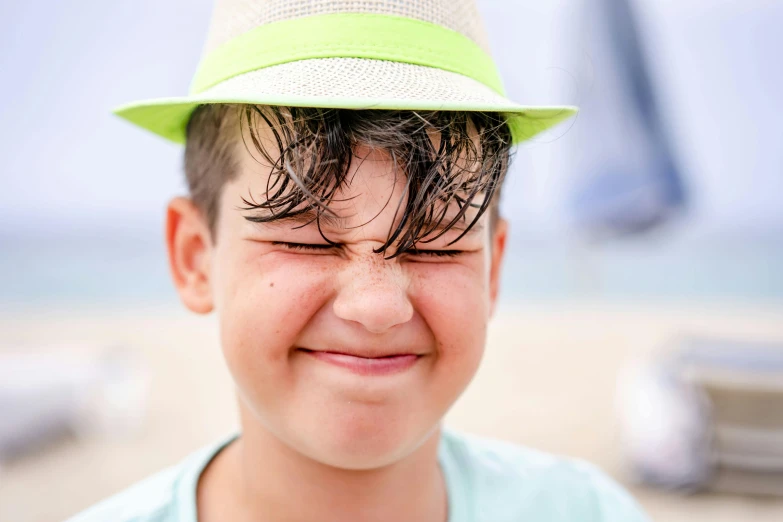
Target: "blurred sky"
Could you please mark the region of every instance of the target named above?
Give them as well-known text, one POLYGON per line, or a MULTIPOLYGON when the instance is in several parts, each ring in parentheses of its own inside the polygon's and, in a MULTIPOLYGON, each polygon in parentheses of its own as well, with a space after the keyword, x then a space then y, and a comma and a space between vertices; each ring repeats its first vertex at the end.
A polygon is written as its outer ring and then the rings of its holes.
MULTIPOLYGON (((166 199, 182 190, 181 149, 110 116, 112 106, 141 98, 185 94, 199 57, 211 9, 209 0, 146 0, 124 1, 75 0, 0 2, 0 99, 0 155, 4 160, 0 169, 0 234, 24 234, 31 230, 58 235, 72 229, 103 227, 144 231, 161 226, 166 199)), ((778 56, 783 46, 783 1, 636 0, 642 32, 665 111, 665 123, 675 137, 677 159, 681 164, 695 204, 689 216, 691 229, 766 236, 783 230, 783 134, 778 120, 783 111, 783 73, 778 56)), ((511 97, 524 104, 575 103, 602 84, 591 63, 591 51, 581 39, 584 4, 577 0, 540 1, 480 0, 494 52, 511 97)), ((505 196, 504 208, 522 229, 554 232, 563 229, 562 197, 571 178, 560 160, 574 148, 567 126, 520 149, 505 196)), ((581 114, 574 125, 589 125, 589 115, 581 114)))

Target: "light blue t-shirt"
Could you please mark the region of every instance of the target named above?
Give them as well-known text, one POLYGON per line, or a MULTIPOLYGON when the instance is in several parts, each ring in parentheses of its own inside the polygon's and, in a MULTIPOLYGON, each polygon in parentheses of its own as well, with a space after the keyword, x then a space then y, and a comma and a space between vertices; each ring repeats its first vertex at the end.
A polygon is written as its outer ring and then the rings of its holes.
MULTIPOLYGON (((449 522, 648 522, 647 518, 629 494, 597 468, 585 462, 555 456, 506 442, 475 436, 444 429, 439 447, 439 462, 446 480, 449 503, 449 522)), ((215 455, 236 437, 202 449, 179 464, 160 472, 72 518, 67 522, 196 522, 196 487, 200 474, 215 455)))

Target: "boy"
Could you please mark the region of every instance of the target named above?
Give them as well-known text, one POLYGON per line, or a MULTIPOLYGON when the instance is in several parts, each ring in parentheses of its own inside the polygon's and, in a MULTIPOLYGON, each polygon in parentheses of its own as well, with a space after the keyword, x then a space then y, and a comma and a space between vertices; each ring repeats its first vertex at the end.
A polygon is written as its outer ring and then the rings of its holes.
POLYGON ((497 297, 508 224, 498 216, 497 203, 512 146, 574 113, 569 107, 525 108, 506 100, 485 46, 475 5, 469 0, 224 1, 216 6, 207 47, 189 97, 142 102, 120 109, 122 117, 185 145, 185 169, 191 195, 170 202, 167 217, 167 240, 172 277, 183 303, 196 313, 218 313, 223 353, 238 390, 242 434, 208 448, 74 518, 77 522, 348 521, 464 522, 475 521, 644 521, 631 497, 593 467, 508 444, 441 429, 441 419, 475 374, 484 348, 486 327, 497 297))

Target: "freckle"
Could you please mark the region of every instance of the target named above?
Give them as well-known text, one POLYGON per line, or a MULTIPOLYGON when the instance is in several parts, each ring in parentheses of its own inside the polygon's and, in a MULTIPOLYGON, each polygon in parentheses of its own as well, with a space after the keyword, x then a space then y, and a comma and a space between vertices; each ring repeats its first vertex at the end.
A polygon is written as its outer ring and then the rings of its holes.
POLYGON ((274 287, 274 282, 270 282, 269 287, 274 287))

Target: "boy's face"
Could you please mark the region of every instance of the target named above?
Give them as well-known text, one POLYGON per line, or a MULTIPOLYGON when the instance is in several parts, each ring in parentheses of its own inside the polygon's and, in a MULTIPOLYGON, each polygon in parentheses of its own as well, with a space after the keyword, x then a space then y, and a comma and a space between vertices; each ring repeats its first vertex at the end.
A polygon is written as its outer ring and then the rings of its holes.
POLYGON ((359 147, 348 177, 351 183, 330 206, 337 219, 321 222, 321 231, 339 246, 328 248, 315 223, 301 227, 303 221, 250 222, 242 198, 263 201, 270 167, 253 159, 243 146, 236 147, 242 161, 239 176, 224 186, 214 242, 199 214, 187 199, 174 200, 169 209, 168 239, 172 271, 182 299, 195 312, 217 311, 220 326, 222 349, 238 389, 244 422, 255 422, 290 447, 319 462, 343 468, 370 469, 393 463, 415 450, 435 428, 475 374, 484 349, 487 324, 496 299, 507 224, 500 220, 491 233, 488 212, 474 229, 456 243, 447 245, 462 232, 452 229, 436 241, 418 246, 429 253, 406 253, 390 260, 372 250, 386 242, 405 183, 385 154, 359 147))

